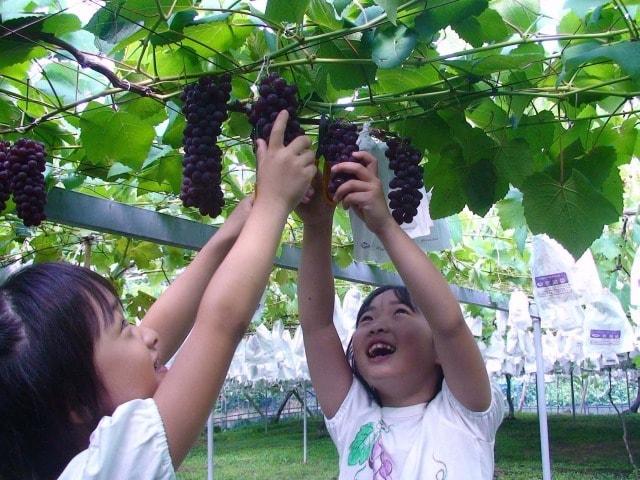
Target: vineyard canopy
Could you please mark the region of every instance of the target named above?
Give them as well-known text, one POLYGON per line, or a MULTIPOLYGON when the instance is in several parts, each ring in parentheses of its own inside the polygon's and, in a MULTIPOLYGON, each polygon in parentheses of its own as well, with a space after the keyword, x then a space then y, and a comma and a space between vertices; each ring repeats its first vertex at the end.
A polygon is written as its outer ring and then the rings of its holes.
MULTIPOLYGON (((261 77, 275 70, 299 88, 301 108, 299 114, 305 131, 316 138, 321 115, 373 126, 408 138, 425 153, 425 185, 433 190, 430 208, 432 218, 444 218, 467 209, 480 216, 497 211, 501 226, 522 242, 529 232, 550 234, 577 257, 601 236, 604 226, 618 221, 624 210, 621 168, 640 152, 638 133, 640 79, 639 0, 567 0, 553 32, 538 0, 439 0, 425 1, 271 0, 264 2, 220 0, 75 0, 51 1, 9 0, 0 5, 0 139, 14 141, 25 136, 43 142, 49 153, 46 184, 104 197, 210 223, 179 203, 184 118, 179 97, 184 85, 206 74, 231 73, 233 80, 231 115, 218 142, 225 153, 223 186, 229 207, 251 190, 255 166, 246 107, 253 102, 255 86, 261 77)), ((157 248, 137 251, 140 268, 167 252, 157 248)), ((119 250, 131 255, 137 245, 121 240, 119 250)), ((338 262, 348 263, 349 253, 337 248, 338 262)), ((175 251, 165 262, 182 265, 175 251)), ((347 216, 337 219, 347 231, 347 216)))

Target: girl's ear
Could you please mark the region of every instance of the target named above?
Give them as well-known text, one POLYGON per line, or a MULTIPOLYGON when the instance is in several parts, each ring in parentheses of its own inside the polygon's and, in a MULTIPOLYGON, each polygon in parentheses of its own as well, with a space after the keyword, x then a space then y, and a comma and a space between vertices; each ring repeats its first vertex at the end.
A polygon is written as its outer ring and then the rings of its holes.
POLYGON ((69 413, 69 419, 73 425, 80 425, 85 423, 85 421, 83 418, 83 416, 78 413, 77 410, 71 410, 69 413))

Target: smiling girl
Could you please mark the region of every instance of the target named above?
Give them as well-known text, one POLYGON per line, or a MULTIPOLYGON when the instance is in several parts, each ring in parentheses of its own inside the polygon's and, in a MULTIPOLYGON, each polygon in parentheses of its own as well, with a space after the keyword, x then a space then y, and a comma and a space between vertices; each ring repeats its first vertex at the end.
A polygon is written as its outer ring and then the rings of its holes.
POLYGON ((380 239, 406 286, 378 288, 367 297, 358 313, 356 327, 346 355, 332 321, 334 292, 331 268, 331 235, 333 210, 317 191, 310 203, 298 207, 298 212, 304 223, 303 247, 298 286, 299 309, 310 374, 330 433, 340 456, 340 479, 407 480, 489 480, 493 478, 493 451, 495 434, 503 416, 503 401, 500 391, 492 388, 478 347, 464 320, 458 303, 441 274, 394 220, 386 205, 375 159, 365 151, 352 154, 363 163, 346 162, 333 166, 332 173, 354 174, 355 179, 345 182, 335 193, 334 200, 355 211, 380 239))
POLYGON ((243 200, 214 237, 204 247, 181 276, 164 292, 137 327, 127 322, 113 287, 93 271, 66 264, 42 264, 24 268, 0 286, 0 479, 28 479, 156 480, 173 479, 177 468, 200 433, 224 381, 232 356, 253 314, 272 267, 273 258, 289 211, 302 199, 316 170, 308 136, 300 136, 285 147, 282 142, 288 115, 284 110, 275 121, 269 143, 258 140, 259 194, 254 201, 243 200), (162 366, 183 344, 170 370, 162 366))

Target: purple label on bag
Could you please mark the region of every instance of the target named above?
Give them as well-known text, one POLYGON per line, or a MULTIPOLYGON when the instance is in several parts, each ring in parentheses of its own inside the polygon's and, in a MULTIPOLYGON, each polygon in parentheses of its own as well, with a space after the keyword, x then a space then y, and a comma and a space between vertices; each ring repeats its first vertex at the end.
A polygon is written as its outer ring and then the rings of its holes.
POLYGON ((621 335, 621 330, 608 330, 594 329, 590 331, 590 343, 593 345, 616 345, 620 343, 621 335))
POLYGON ((535 285, 538 290, 537 294, 541 297, 546 297, 571 294, 571 289, 569 283, 567 274, 563 272, 558 273, 535 277, 535 285))
POLYGON ((539 288, 547 287, 557 285, 564 284, 568 284, 568 278, 566 272, 559 272, 561 273, 552 274, 543 276, 535 277, 536 285, 539 288))

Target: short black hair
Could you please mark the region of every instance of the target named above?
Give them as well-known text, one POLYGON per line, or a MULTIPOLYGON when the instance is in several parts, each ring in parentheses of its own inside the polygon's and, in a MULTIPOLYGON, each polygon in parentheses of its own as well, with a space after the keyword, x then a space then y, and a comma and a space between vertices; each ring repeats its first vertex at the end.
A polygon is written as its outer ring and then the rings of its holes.
POLYGON ((45 263, 25 267, 9 277, 0 288, 0 406, 0 449, 4 458, 0 465, 0 478, 5 480, 21 478, 40 479, 57 478, 72 458, 88 446, 89 435, 105 412, 101 405, 103 389, 94 364, 94 345, 103 327, 114 322, 114 310, 118 303, 118 298, 112 285, 99 275, 86 268, 64 263, 45 263), (71 411, 81 416, 82 426, 71 422, 71 411))

